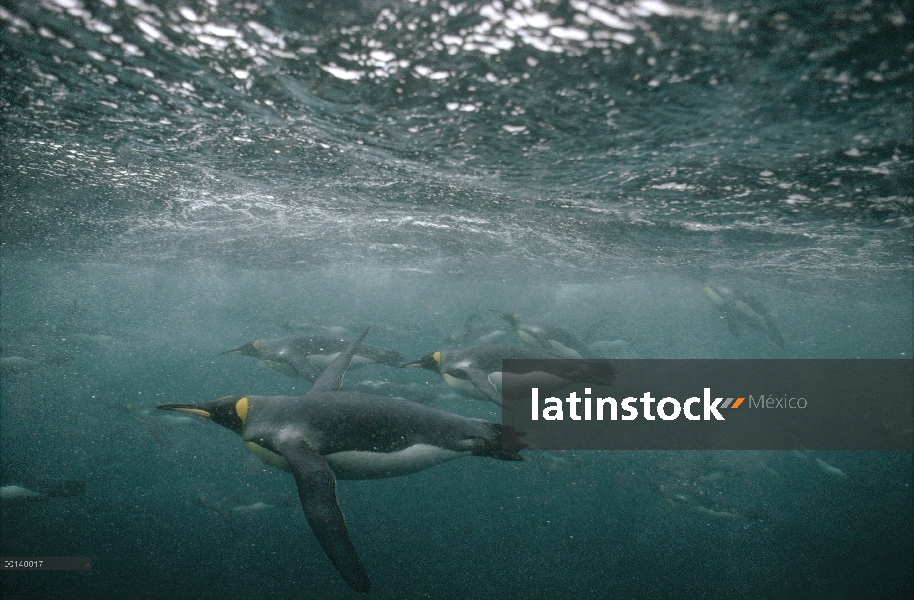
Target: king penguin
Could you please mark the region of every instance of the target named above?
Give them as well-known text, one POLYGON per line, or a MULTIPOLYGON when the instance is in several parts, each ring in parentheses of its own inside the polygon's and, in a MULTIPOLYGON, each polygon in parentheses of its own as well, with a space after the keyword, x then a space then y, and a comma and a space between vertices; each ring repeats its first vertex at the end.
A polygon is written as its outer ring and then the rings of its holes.
POLYGON ((706 284, 702 290, 719 311, 723 314, 726 319, 728 327, 735 338, 739 336, 737 324, 741 322, 764 333, 779 347, 783 347, 785 342, 774 321, 764 306, 757 300, 743 293, 738 292, 725 287, 712 287, 706 284))
POLYGON ((586 352, 585 344, 575 336, 566 330, 549 326, 523 322, 518 314, 499 311, 488 309, 498 315, 508 323, 515 331, 522 341, 528 344, 541 347, 545 351, 562 358, 580 359, 586 352))
MULTIPOLYGON (((502 360, 511 359, 538 360, 552 360, 561 358, 535 347, 504 345, 478 345, 456 350, 435 351, 413 362, 402 365, 402 367, 420 367, 439 373, 447 384, 457 392, 471 398, 491 401, 502 407, 502 360)), ((596 385, 610 385, 614 379, 611 368, 605 366, 595 369, 589 369, 585 363, 569 368, 571 362, 586 363, 594 361, 565 361, 563 365, 555 362, 550 370, 562 376, 552 383, 552 387, 559 389, 573 382, 587 381, 596 385), (586 370, 581 371, 582 365, 586 370)))
POLYGON ((358 346, 367 333, 367 328, 350 344, 316 380, 308 393, 301 397, 229 396, 204 404, 161 404, 158 409, 179 411, 207 418, 239 434, 253 452, 267 464, 290 471, 294 476, 305 515, 319 543, 344 580, 357 592, 367 593, 370 587, 369 578, 357 555, 336 497, 336 480, 383 478, 413 473, 446 461, 465 456, 482 456, 515 461, 523 459, 517 452, 503 449, 503 439, 516 442, 516 432, 499 424, 452 414, 408 401, 340 390, 343 377, 358 346))
POLYGON ((85 487, 85 483, 80 481, 31 480, 31 481, 12 483, 0 486, 0 501, 7 502, 15 502, 33 500, 39 500, 51 497, 71 497, 81 494, 85 487))
MULTIPOLYGON (((237 348, 219 354, 240 354, 257 358, 276 371, 290 377, 302 377, 313 382, 346 347, 348 342, 342 337, 313 333, 295 335, 273 339, 258 339, 237 348)), ((351 359, 353 368, 375 363, 397 367, 403 358, 397 352, 383 348, 365 345, 360 347, 357 354, 351 359)))
POLYGON ((446 339, 444 343, 462 346, 492 344, 497 342, 502 338, 507 335, 507 332, 486 322, 480 322, 482 318, 479 314, 474 312, 465 319, 463 331, 459 334, 453 334, 446 339))

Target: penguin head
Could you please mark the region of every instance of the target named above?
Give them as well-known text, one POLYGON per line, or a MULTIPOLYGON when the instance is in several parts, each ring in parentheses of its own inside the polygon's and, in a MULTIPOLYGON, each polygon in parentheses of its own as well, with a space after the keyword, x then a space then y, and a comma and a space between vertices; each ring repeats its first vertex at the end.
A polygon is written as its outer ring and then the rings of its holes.
POLYGON ((219 355, 232 354, 240 354, 255 357, 259 357, 261 352, 261 342, 259 339, 232 350, 219 353, 219 355))
POLYGON ((421 367, 436 372, 440 372, 441 358, 441 351, 436 351, 425 356, 414 362, 401 365, 401 368, 406 367, 421 367))
POLYGON ((240 434, 245 424, 249 406, 249 399, 245 396, 227 396, 208 403, 198 404, 172 404, 158 405, 157 409, 178 411, 205 417, 235 432, 240 434))

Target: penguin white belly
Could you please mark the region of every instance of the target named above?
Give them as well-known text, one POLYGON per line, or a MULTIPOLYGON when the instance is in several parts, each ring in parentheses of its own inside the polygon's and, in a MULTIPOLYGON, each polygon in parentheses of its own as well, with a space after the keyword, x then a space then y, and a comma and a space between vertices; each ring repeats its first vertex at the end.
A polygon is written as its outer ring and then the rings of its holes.
MULTIPOLYGON (((399 451, 390 453, 363 451, 347 451, 330 454, 323 457, 338 479, 368 479, 392 477, 417 472, 447 461, 470 455, 469 451, 453 451, 435 446, 423 444, 416 444, 399 451)), ((291 470, 285 458, 252 442, 245 443, 259 459, 270 466, 287 471, 291 470)))
POLYGON ((563 358, 578 359, 582 358, 579 352, 566 346, 555 340, 549 340, 550 347, 553 353, 563 358))
POLYGON ((267 504, 259 501, 250 505, 246 505, 236 506, 232 508, 232 512, 239 513, 248 513, 257 512, 275 507, 273 505, 267 504))
POLYGON ((520 329, 516 330, 516 331, 521 340, 526 343, 535 345, 538 344, 538 340, 532 335, 526 331, 520 329))
POLYGON ((473 345, 479 345, 492 344, 504 337, 508 333, 499 329, 488 334, 482 336, 473 341, 473 345))
POLYGON ((275 468, 291 472, 291 468, 285 458, 279 454, 272 452, 261 446, 253 442, 245 442, 248 448, 263 462, 275 468))
POLYGON ((338 479, 368 479, 392 477, 414 473, 447 461, 470 455, 468 451, 454 451, 426 444, 416 444, 399 451, 388 453, 361 451, 345 451, 323 456, 338 479))
POLYGON ((500 371, 491 372, 487 377, 490 383, 494 385, 501 394, 502 390, 503 373, 500 371))
POLYGON ((466 396, 479 399, 486 399, 485 395, 480 392, 472 382, 466 379, 461 379, 445 373, 442 376, 445 382, 452 388, 459 393, 466 396))
POLYGON ((0 487, 0 499, 7 501, 37 500, 45 497, 45 495, 17 485, 8 485, 0 487))
POLYGON ((703 291, 706 295, 716 307, 723 307, 726 303, 723 297, 719 294, 712 288, 708 286, 703 287, 703 291))
POLYGON ((767 329, 767 324, 763 316, 759 314, 747 304, 737 299, 734 303, 734 307, 736 312, 743 321, 752 327, 764 331, 767 329))

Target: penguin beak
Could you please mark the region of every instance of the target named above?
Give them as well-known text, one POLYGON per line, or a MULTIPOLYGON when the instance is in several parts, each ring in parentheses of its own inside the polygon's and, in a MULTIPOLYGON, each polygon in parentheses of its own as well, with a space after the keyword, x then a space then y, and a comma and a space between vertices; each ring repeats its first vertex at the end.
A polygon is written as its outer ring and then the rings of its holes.
POLYGON ((419 362, 414 362, 412 363, 407 363, 402 364, 397 368, 421 367, 423 365, 419 362))
POLYGON ((196 415, 207 418, 212 418, 212 414, 206 410, 200 409, 197 405, 189 404, 166 404, 156 406, 157 409, 177 411, 196 415))
POLYGON ((261 350, 261 341, 258 339, 237 348, 220 353, 219 355, 230 354, 238 354, 255 357, 259 357, 261 350))

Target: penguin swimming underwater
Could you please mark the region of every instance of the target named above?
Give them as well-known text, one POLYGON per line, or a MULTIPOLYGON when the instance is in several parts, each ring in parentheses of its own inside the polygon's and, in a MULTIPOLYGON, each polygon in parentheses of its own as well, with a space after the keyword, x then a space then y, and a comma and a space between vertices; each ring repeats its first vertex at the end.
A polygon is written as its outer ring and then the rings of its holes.
MULTIPOLYGON (((232 350, 221 352, 220 355, 231 354, 240 354, 257 358, 274 370, 284 375, 292 377, 301 377, 314 382, 327 367, 348 344, 346 340, 335 336, 319 334, 302 334, 273 339, 259 339, 232 350)), ((379 347, 366 345, 359 347, 358 354, 353 357, 352 367, 356 368, 368 364, 377 363, 397 367, 403 358, 397 352, 379 347)))
POLYGON ((455 344, 459 346, 478 345, 493 344, 505 336, 507 332, 492 325, 486 322, 480 323, 481 316, 477 313, 472 313, 465 319, 462 333, 458 334, 453 334, 446 339, 443 343, 450 344, 455 344))
POLYGON ((207 418, 238 433, 257 457, 273 466, 291 471, 298 487, 300 501, 311 528, 323 549, 342 577, 356 591, 366 593, 370 587, 368 576, 357 555, 336 497, 336 479, 364 479, 390 477, 416 472, 446 461, 465 456, 483 456, 513 461, 522 460, 518 453, 502 449, 503 435, 512 440, 517 433, 498 424, 452 414, 408 401, 339 390, 346 370, 359 344, 367 333, 367 328, 339 355, 305 395, 300 397, 231 396, 203 404, 166 404, 156 408, 185 412, 207 418))
POLYGON ((779 347, 783 347, 785 342, 774 321, 764 306, 757 300, 745 294, 731 290, 725 287, 715 288, 705 284, 703 291, 719 311, 723 314, 727 321, 727 325, 734 337, 739 337, 737 323, 741 322, 764 333, 779 347))
MULTIPOLYGON (((538 348, 523 346, 499 345, 478 345, 456 350, 436 351, 401 367, 420 367, 439 373, 447 384, 460 394, 475 399, 489 400, 502 407, 501 387, 502 383, 502 360, 511 359, 546 360, 560 358, 538 348)), ((576 368, 567 369, 558 377, 551 382, 552 387, 558 389, 576 381, 585 381, 598 385, 610 385, 614 377, 605 365, 595 370, 591 369, 582 372, 576 368)), ((544 380, 543 387, 548 386, 549 382, 544 380)))
POLYGON ((310 335, 324 335, 343 338, 353 336, 353 332, 345 327, 341 326, 326 326, 314 324, 306 322, 288 321, 282 327, 298 334, 310 335))
POLYGON ((16 502, 36 500, 40 500, 51 497, 71 497, 81 494, 85 487, 85 483, 80 481, 36 480, 27 482, 11 483, 0 487, 0 499, 4 502, 16 502))
POLYGON ((40 362, 20 356, 2 356, 0 359, 0 375, 5 376, 22 374, 42 366, 40 362))
POLYGON ((580 359, 586 352, 586 345, 574 335, 563 329, 549 326, 523 322, 518 314, 499 311, 488 309, 503 318, 516 332, 519 337, 527 344, 539 346, 544 350, 561 358, 567 358, 580 359))

